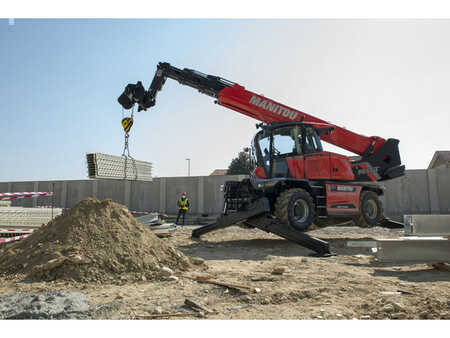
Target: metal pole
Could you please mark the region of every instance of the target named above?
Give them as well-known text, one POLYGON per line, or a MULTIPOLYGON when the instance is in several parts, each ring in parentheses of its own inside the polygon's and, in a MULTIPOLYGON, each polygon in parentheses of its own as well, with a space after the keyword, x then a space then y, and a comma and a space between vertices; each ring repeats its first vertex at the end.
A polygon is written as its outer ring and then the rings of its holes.
POLYGON ((188 162, 188 176, 190 176, 190 161, 191 159, 190 158, 186 158, 186 159, 188 162))
POLYGON ((52 210, 51 213, 51 218, 53 221, 53 217, 54 201, 54 194, 55 188, 55 184, 53 181, 52 185, 52 189, 51 204, 52 205, 51 210, 52 210))

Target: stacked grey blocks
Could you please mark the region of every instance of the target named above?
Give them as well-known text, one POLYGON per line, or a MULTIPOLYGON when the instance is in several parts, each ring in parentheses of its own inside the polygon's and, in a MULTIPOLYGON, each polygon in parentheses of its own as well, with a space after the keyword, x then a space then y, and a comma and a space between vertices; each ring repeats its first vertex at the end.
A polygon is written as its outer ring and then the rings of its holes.
POLYGON ((88 170, 88 174, 89 178, 108 179, 121 179, 145 181, 152 181, 152 163, 133 159, 128 157, 111 155, 100 153, 91 153, 86 155, 88 170))

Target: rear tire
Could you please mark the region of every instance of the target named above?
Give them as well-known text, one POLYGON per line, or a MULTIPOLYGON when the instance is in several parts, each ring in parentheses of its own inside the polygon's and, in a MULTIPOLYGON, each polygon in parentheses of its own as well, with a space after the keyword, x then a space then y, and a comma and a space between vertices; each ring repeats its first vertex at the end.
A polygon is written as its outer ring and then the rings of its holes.
POLYGON ((369 191, 362 191, 360 198, 360 215, 354 218, 354 222, 357 226, 366 228, 376 226, 380 222, 383 217, 384 212, 383 210, 383 206, 378 196, 375 192, 369 191))
POLYGON ((276 201, 275 208, 275 216, 282 222, 288 224, 295 229, 303 232, 308 230, 312 223, 315 213, 315 209, 313 200, 309 193, 303 189, 298 188, 294 189, 290 189, 285 191, 280 194, 276 201))

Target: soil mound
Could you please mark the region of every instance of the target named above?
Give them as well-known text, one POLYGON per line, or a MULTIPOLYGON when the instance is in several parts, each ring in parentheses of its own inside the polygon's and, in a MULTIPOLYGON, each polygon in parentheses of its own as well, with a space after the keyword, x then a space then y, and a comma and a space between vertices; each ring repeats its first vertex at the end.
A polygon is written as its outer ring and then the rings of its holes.
POLYGON ((54 280, 59 279, 86 282, 98 281, 102 282, 147 280, 158 279, 167 274, 168 268, 177 271, 187 270, 190 266, 189 259, 169 244, 159 238, 150 230, 139 224, 125 207, 110 200, 100 201, 87 197, 66 213, 57 217, 46 225, 44 225, 27 238, 16 243, 0 251, 0 273, 5 275, 18 274, 24 274, 32 280, 54 280))

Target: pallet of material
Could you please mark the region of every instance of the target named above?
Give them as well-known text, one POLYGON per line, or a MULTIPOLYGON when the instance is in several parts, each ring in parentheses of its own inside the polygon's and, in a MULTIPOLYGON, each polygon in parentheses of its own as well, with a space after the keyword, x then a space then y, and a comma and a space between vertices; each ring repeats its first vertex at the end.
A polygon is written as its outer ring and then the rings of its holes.
POLYGON ((122 156, 118 156, 101 153, 88 153, 86 155, 88 170, 88 174, 89 178, 98 179, 121 179, 145 181, 152 181, 152 163, 143 161, 136 160, 122 156))
POLYGON ((0 226, 39 226, 44 223, 48 223, 52 218, 62 213, 62 208, 53 208, 53 214, 51 209, 33 208, 11 207, 0 207, 0 226))

